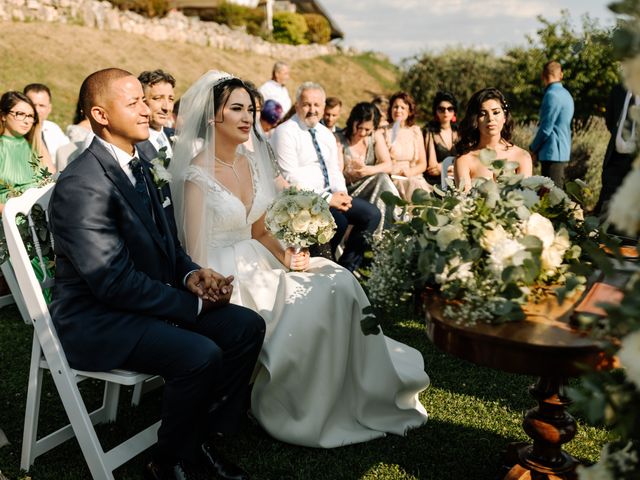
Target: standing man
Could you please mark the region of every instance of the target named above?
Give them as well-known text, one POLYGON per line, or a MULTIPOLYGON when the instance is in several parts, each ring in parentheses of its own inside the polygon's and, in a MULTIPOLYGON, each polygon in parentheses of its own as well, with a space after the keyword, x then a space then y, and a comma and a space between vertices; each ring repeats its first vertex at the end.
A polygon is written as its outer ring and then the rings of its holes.
POLYGON ((62 146, 71 142, 58 125, 53 122, 48 120, 52 110, 52 99, 50 89, 46 85, 38 83, 33 83, 24 87, 23 93, 33 102, 37 111, 41 128, 42 138, 52 161, 57 168, 56 156, 57 150, 62 146))
POLYGON ((287 64, 283 62, 276 62, 273 67, 272 74, 272 79, 266 82, 259 88, 259 92, 263 95, 265 102, 270 99, 274 100, 280 104, 285 114, 290 110, 292 103, 285 83, 290 79, 290 70, 287 64))
POLYGON ((335 97, 328 97, 326 100, 323 115, 321 122, 324 125, 334 134, 341 130, 337 127, 337 122, 340 116, 342 104, 342 102, 339 98, 335 97))
POLYGON ((542 79, 545 89, 540 112, 539 128, 529 148, 535 158, 541 162, 542 175, 551 178, 558 187, 562 188, 564 184, 564 177, 566 166, 570 160, 571 146, 571 123, 574 112, 574 103, 570 93, 562 86, 563 73, 560 64, 556 61, 550 61, 543 66, 542 79))
POLYGON ((220 458, 204 440, 207 433, 233 431, 245 413, 244 405, 250 377, 260 350, 265 330, 264 321, 252 311, 229 303, 233 280, 196 265, 183 250, 176 236, 169 187, 155 187, 148 163, 134 146, 149 136, 149 109, 143 101, 143 89, 137 78, 124 70, 111 68, 93 73, 83 81, 80 92, 81 101, 96 137, 88 148, 64 170, 54 188, 49 208, 56 258, 56 285, 51 306, 52 317, 71 368, 99 371, 121 368, 162 376, 165 380, 161 423, 155 457, 146 467, 145 478, 154 480, 202 478, 205 469, 215 478, 242 480, 248 477, 240 468, 220 458))
POLYGON ((328 202, 337 225, 337 231, 331 242, 331 253, 334 254, 344 235, 349 224, 354 225, 345 245, 344 251, 338 260, 340 264, 351 271, 355 271, 361 264, 368 246, 366 234, 372 234, 380 223, 381 214, 377 207, 362 199, 349 197, 339 162, 335 137, 325 126, 319 123, 325 106, 325 94, 323 88, 317 83, 305 82, 297 89, 295 106, 296 114, 289 120, 276 127, 271 142, 275 150, 278 163, 286 180, 292 185, 312 190, 322 195, 328 202))
POLYGON ((175 98, 175 78, 170 74, 159 69, 152 71, 144 71, 137 77, 143 87, 145 102, 150 111, 149 120, 149 139, 137 145, 147 158, 153 159, 161 148, 165 148, 167 157, 173 158, 171 139, 176 131, 168 126, 172 123, 175 98))

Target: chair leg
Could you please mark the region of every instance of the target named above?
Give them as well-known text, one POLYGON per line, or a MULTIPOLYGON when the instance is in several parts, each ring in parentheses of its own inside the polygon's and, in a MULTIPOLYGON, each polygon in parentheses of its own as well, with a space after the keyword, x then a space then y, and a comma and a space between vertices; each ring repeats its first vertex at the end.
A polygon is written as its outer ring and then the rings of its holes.
POLYGON ((29 325, 32 323, 23 297, 14 272, 10 262, 6 260, 0 267, 3 275, 11 291, 14 300, 20 312, 22 318, 25 323, 29 325))
POLYGON ((119 398, 120 390, 120 385, 115 383, 109 382, 105 382, 104 394, 103 399, 103 405, 106 411, 105 414, 105 421, 111 423, 116 421, 119 398))
POLYGON ((156 389, 164 385, 164 379, 160 376, 154 376, 144 381, 139 383, 134 386, 131 403, 132 407, 137 407, 140 403, 143 394, 156 389))
POLYGON ((42 351, 35 331, 34 331, 28 388, 26 405, 20 468, 23 470, 28 471, 33 463, 36 455, 35 449, 37 438, 39 411, 42 387, 43 371, 40 367, 40 363, 42 355, 42 351))

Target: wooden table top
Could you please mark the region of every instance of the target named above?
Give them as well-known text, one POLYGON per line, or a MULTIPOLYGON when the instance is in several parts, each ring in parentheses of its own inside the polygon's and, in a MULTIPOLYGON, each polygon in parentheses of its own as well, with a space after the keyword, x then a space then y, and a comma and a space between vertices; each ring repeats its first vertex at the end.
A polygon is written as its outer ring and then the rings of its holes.
MULTIPOLYGON (((570 317, 583 295, 577 294, 558 305, 555 296, 551 296, 537 304, 529 304, 525 306, 526 320, 495 325, 482 323, 467 325, 454 319, 444 318, 443 311, 446 303, 442 297, 425 295, 425 305, 428 336, 435 345, 446 352, 477 364, 513 373, 541 376, 579 376, 587 369, 608 369, 613 365, 612 359, 606 356, 603 351, 605 343, 590 337, 587 333, 579 331, 570 324, 570 317)), ((617 278, 606 283, 620 284, 620 280, 617 278)))

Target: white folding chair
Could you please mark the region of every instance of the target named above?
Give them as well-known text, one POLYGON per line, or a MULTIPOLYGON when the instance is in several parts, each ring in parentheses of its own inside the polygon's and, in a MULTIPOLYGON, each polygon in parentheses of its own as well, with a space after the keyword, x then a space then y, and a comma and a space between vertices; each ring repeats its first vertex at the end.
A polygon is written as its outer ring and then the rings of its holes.
MULTIPOLYGON (((34 327, 21 460, 21 469, 28 470, 36 458, 75 435, 78 441, 93 478, 97 480, 114 480, 112 471, 155 443, 160 422, 155 423, 107 452, 102 447, 94 428, 95 424, 115 421, 121 385, 130 386, 142 383, 153 376, 122 370, 115 370, 108 372, 88 372, 71 369, 56 333, 42 290, 52 285, 53 280, 45 275, 43 282, 38 281, 16 224, 16 216, 21 214, 30 218, 33 206, 39 205, 45 212, 53 189, 53 184, 41 188, 29 190, 19 197, 10 199, 5 206, 2 219, 11 260, 29 315, 34 327), (38 440, 37 433, 43 375, 44 370, 50 371, 70 424, 38 440), (105 386, 102 405, 92 412, 88 412, 77 384, 87 378, 102 380, 105 386)), ((33 239, 38 260, 44 266, 39 240, 32 227, 33 239)))
POLYGON ((445 192, 448 188, 448 182, 449 178, 448 171, 449 167, 453 165, 455 158, 454 156, 449 156, 442 160, 441 167, 441 189, 445 192))

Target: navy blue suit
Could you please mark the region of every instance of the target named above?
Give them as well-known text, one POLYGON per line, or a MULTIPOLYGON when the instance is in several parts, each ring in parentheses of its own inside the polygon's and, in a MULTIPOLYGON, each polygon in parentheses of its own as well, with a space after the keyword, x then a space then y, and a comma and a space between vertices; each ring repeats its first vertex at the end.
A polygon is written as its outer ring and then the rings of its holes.
POLYGON ((171 209, 169 188, 155 189, 145 157, 140 153, 153 212, 149 211, 131 182, 114 157, 97 138, 89 148, 64 170, 55 186, 49 208, 56 258, 56 280, 51 307, 52 318, 69 362, 73 368, 98 371, 125 368, 164 376, 165 382, 162 423, 158 436, 159 454, 165 459, 191 459, 207 429, 230 430, 240 417, 249 379, 262 343, 265 328, 263 320, 252 311, 235 305, 229 305, 197 316, 198 299, 182 285, 187 273, 199 268, 183 250, 177 238, 171 209), (207 413, 212 404, 224 396, 229 399, 219 413, 229 425, 222 425, 207 413))

